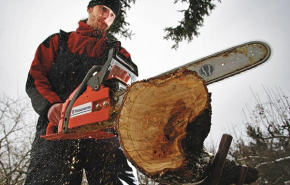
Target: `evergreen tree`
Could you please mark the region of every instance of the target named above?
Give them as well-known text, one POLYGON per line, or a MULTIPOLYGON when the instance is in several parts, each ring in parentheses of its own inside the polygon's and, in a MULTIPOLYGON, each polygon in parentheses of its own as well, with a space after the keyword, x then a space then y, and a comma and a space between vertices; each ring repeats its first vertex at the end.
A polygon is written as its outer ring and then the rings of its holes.
MULTIPOLYGON (((178 45, 181 41, 186 40, 190 43, 192 41, 194 36, 198 37, 199 33, 198 30, 203 24, 205 16, 210 14, 210 11, 215 8, 215 4, 213 4, 213 0, 174 0, 174 3, 180 2, 189 4, 188 9, 184 10, 180 10, 184 15, 183 19, 179 23, 176 27, 168 27, 163 30, 167 33, 163 38, 167 40, 171 39, 176 43, 171 47, 177 50, 178 45)), ((120 0, 121 4, 121 10, 119 15, 116 19, 114 23, 108 31, 108 37, 114 40, 116 35, 127 38, 131 38, 133 32, 127 27, 130 25, 125 19, 127 10, 131 9, 131 4, 135 4, 136 0, 120 0)))

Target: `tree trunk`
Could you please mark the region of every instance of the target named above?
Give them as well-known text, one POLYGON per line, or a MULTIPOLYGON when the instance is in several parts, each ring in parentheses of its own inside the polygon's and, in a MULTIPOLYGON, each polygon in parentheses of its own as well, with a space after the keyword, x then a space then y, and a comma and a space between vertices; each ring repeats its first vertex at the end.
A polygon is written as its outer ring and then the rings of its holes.
POLYGON ((161 182, 179 183, 192 182, 197 182, 206 178, 209 166, 213 157, 203 150, 203 143, 210 130, 211 122, 211 114, 210 97, 203 79, 196 74, 196 72, 185 70, 179 70, 172 73, 162 76, 134 83, 127 91, 120 112, 118 122, 118 131, 121 144, 128 159, 143 173, 152 178, 161 182))

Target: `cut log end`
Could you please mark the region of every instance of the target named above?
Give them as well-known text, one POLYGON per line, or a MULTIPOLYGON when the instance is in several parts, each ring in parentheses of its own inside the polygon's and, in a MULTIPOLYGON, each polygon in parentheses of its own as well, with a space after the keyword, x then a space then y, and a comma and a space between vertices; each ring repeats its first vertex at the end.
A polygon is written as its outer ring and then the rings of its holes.
POLYGON ((180 70, 175 72, 161 77, 153 78, 147 80, 134 83, 127 91, 119 116, 118 125, 118 131, 121 144, 128 159, 141 171, 148 176, 159 178, 162 181, 177 179, 183 182, 192 182, 194 178, 197 181, 202 179, 204 174, 200 168, 206 171, 209 161, 209 154, 203 151, 203 142, 209 133, 211 122, 210 120, 211 116, 210 95, 205 84, 203 79, 196 74, 196 72, 185 70, 180 70))

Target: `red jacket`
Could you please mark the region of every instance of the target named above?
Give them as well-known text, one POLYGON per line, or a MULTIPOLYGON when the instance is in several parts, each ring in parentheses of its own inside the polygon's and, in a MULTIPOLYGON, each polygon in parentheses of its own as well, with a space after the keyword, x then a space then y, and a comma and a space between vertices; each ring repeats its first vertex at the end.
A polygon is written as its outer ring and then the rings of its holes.
MULTIPOLYGON (((59 40, 60 34, 58 33, 50 36, 42 43, 38 47, 33 61, 29 72, 28 79, 26 85, 26 89, 27 93, 31 99, 33 107, 38 114, 42 115, 46 115, 48 110, 53 104, 57 103, 62 102, 58 95, 52 91, 52 88, 48 79, 51 68, 58 55, 59 47, 59 40)), ((97 57, 101 55, 104 51, 105 46, 108 40, 104 33, 100 33, 92 28, 87 24, 85 22, 81 21, 77 30, 69 35, 68 39, 67 44, 69 51, 75 54, 81 55, 85 55, 89 57, 97 57)), ((128 58, 130 58, 130 54, 123 48, 119 45, 119 52, 128 58)))

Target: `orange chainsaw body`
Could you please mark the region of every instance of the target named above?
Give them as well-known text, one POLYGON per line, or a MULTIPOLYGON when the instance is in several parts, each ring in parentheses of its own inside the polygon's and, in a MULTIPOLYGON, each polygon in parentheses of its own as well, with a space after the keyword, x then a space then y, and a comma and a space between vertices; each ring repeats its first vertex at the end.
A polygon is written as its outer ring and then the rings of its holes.
POLYGON ((107 87, 101 87, 99 91, 95 91, 90 87, 88 85, 87 89, 83 95, 82 95, 75 101, 74 106, 71 112, 70 123, 68 126, 69 129, 77 127, 84 125, 105 121, 109 120, 110 116, 109 112, 110 106, 110 89, 107 87), (79 109, 75 108, 79 107, 79 109), (95 98, 98 97, 97 99, 95 98))
POLYGON ((61 118, 59 122, 58 128, 58 132, 54 133, 55 126, 50 122, 47 128, 46 135, 40 136, 48 140, 71 139, 86 139, 90 138, 99 139, 115 137, 115 135, 102 131, 102 129, 112 128, 114 127, 113 123, 105 126, 104 127, 100 126, 95 130, 91 130, 81 129, 81 126, 86 126, 91 124, 95 124, 106 121, 109 121, 110 117, 111 100, 110 99, 110 88, 102 86, 99 91, 95 91, 90 87, 88 86, 86 91, 76 100, 72 108, 69 122, 68 127, 69 133, 63 133, 64 115, 69 103, 74 95, 75 91, 72 93, 63 105, 62 109, 61 118), (77 128, 74 130, 72 129, 77 128))

